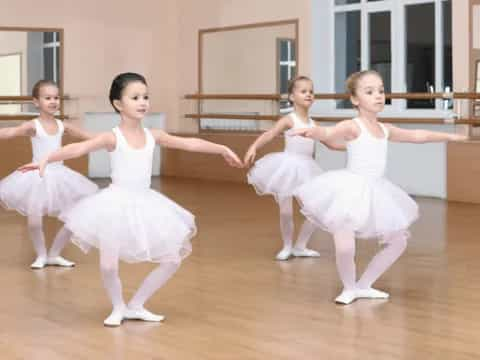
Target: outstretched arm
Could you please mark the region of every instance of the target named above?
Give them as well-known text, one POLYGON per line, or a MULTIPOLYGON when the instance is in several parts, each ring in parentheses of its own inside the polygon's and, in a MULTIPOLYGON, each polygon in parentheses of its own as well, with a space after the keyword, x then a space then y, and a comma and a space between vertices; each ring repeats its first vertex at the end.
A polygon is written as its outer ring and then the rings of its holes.
POLYGON ((70 123, 68 123, 64 122, 64 127, 66 132, 71 136, 77 138, 81 140, 88 140, 94 138, 97 134, 91 132, 76 126, 70 123))
POLYGON ((186 137, 182 137, 171 135, 161 130, 156 129, 151 131, 155 139, 156 143, 162 146, 172 148, 193 152, 216 154, 222 155, 227 163, 231 166, 241 168, 243 164, 236 154, 231 149, 224 145, 218 144, 197 138, 186 137))
POLYGON ((290 129, 293 125, 291 118, 287 116, 285 116, 278 120, 272 128, 268 130, 263 133, 251 144, 244 157, 244 162, 246 166, 250 166, 254 162, 256 155, 256 151, 271 141, 277 136, 286 130, 290 129))
POLYGON ((35 129, 34 125, 32 121, 27 121, 29 122, 22 123, 20 126, 1 128, 0 131, 0 139, 3 140, 10 139, 15 137, 24 136, 34 136, 35 134, 35 129))
POLYGON ((346 150, 346 146, 345 142, 337 142, 327 141, 322 143, 329 149, 335 151, 344 151, 346 150))
MULTIPOLYGON (((292 136, 302 136, 314 139, 319 141, 323 143, 328 147, 341 146, 337 143, 340 143, 352 140, 359 136, 359 130, 352 120, 345 120, 338 123, 334 126, 327 127, 319 126, 308 128, 297 129, 292 132, 292 136)), ((344 151, 344 148, 340 149, 344 151)))
POLYGON ((32 163, 24 165, 19 168, 19 171, 25 172, 35 170, 39 170, 41 177, 43 175, 45 168, 49 163, 61 161, 80 157, 96 150, 103 149, 114 150, 116 142, 114 134, 112 133, 103 133, 92 139, 77 143, 70 144, 63 147, 50 154, 39 163, 32 163))
POLYGON ((389 140, 396 142, 424 143, 436 142, 455 141, 463 141, 468 139, 468 137, 464 135, 457 134, 432 131, 425 130, 419 129, 412 130, 399 128, 390 124, 386 124, 386 126, 389 130, 389 140))

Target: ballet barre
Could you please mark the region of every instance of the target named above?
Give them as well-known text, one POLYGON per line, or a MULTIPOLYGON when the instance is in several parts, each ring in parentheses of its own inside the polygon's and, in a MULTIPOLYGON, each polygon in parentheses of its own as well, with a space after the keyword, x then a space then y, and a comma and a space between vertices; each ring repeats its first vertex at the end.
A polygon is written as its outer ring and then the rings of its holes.
MULTIPOLYGON (((385 117, 379 117, 380 122, 411 124, 437 124, 474 125, 480 125, 480 119, 468 118, 463 119, 453 118, 447 118, 443 119, 439 118, 407 118, 385 117)), ((203 118, 214 119, 237 120, 256 120, 277 121, 284 115, 238 115, 215 113, 202 113, 200 114, 184 114, 185 118, 194 119, 198 120, 203 118)), ((337 122, 346 119, 346 116, 329 117, 315 116, 310 117, 315 121, 320 122, 337 122)))
MULTIPOLYGON (((459 99, 480 100, 480 93, 472 92, 435 92, 433 93, 391 93, 385 94, 386 99, 424 100, 441 99, 446 100, 459 99)), ((269 100, 273 101, 284 100, 288 100, 288 94, 187 94, 184 98, 188 100, 269 100)), ((346 93, 315 93, 315 99, 332 100, 350 99, 350 95, 346 93)))

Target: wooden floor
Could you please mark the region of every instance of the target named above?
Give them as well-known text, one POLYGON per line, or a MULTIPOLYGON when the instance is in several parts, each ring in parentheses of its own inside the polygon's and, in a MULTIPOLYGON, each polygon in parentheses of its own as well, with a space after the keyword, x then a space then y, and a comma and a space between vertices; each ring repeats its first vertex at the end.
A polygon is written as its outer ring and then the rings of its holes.
MULTIPOLYGON (((0 302, 0 359, 248 359, 480 359, 480 242, 478 237, 480 206, 446 202, 432 199, 418 199, 422 216, 413 228, 409 247, 405 255, 375 286, 391 293, 390 301, 361 300, 349 306, 335 305, 332 300, 341 290, 335 268, 332 241, 327 234, 317 231, 310 245, 323 253, 319 259, 298 259, 278 263, 272 259, 280 246, 277 211, 272 198, 256 196, 253 190, 242 184, 189 181, 170 178, 156 181, 154 186, 197 215, 199 231, 193 242, 194 250, 173 279, 149 301, 148 309, 166 314, 167 320, 162 325, 128 321, 118 328, 103 328, 102 321, 111 309, 100 281, 96 251, 84 256, 73 244, 66 249, 65 256, 78 262, 75 269, 46 269, 32 272, 27 266, 33 259, 33 251, 27 235, 24 218, 12 212, 0 211, 2 251, 0 255, 0 280, 2 291, 0 302)), ((127 299, 152 266, 148 264, 122 265, 121 272, 127 299)), ((376 244, 359 242, 358 260, 361 269, 375 252, 376 244)), ((49 241, 60 224, 53 219, 46 224, 49 241)))

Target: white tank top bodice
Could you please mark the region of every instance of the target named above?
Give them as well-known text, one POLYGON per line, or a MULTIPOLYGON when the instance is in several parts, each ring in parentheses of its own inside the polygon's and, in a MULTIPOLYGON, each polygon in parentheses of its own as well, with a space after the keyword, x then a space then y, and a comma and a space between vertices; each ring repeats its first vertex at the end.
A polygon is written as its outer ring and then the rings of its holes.
MULTIPOLYGON (((64 133, 64 125, 60 120, 56 119, 57 127, 58 129, 56 133, 50 136, 45 130, 38 119, 33 120, 35 127, 35 136, 31 136, 32 152, 33 157, 31 162, 37 163, 39 162, 51 153, 59 149, 62 145, 62 137, 64 133)), ((56 162, 60 164, 64 162, 56 162)))
POLYGON ((374 137, 365 126, 360 119, 354 117, 353 121, 360 127, 360 135, 355 139, 347 143, 347 169, 355 173, 371 178, 375 178, 382 177, 385 173, 387 161, 388 139, 389 134, 387 129, 383 124, 379 123, 379 124, 383 131, 384 137, 380 138, 374 137))
POLYGON ((315 127, 315 124, 311 118, 309 118, 308 124, 303 123, 297 115, 293 112, 289 114, 294 124, 292 128, 284 132, 285 140, 285 147, 284 151, 290 153, 312 157, 314 155, 315 145, 315 141, 311 139, 300 136, 290 136, 292 130, 302 128, 308 128, 315 127))
POLYGON ((146 142, 143 148, 137 149, 131 147, 119 128, 115 126, 112 130, 116 138, 116 146, 114 151, 110 152, 111 174, 112 184, 122 187, 134 190, 150 189, 151 184, 152 166, 155 143, 153 136, 149 130, 144 128, 146 142))

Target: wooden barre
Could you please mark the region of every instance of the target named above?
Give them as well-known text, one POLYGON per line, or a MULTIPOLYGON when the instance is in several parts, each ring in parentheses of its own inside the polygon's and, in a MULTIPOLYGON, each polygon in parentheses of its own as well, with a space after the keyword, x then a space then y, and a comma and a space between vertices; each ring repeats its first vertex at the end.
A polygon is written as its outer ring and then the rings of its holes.
MULTIPOLYGON (((13 121, 20 120, 25 121, 34 119, 38 117, 38 115, 14 115, 0 114, 0 121, 13 121)), ((67 120, 71 118, 67 115, 56 115, 55 118, 63 120, 67 120)))
MULTIPOLYGON (((476 99, 480 99, 480 93, 466 92, 451 92, 447 93, 391 93, 385 95, 387 99, 425 100, 441 99, 445 100, 454 99, 468 99, 472 100, 476 99)), ((184 96, 185 99, 192 100, 268 100, 272 101, 287 100, 288 98, 287 94, 189 94, 184 96)), ((345 93, 319 93, 315 95, 315 99, 332 100, 350 99, 350 95, 345 93)))
MULTIPOLYGON (((0 96, 0 103, 4 102, 9 104, 13 103, 26 102, 32 102, 34 97, 30 96, 0 96)), ((70 96, 66 95, 60 97, 60 99, 65 100, 71 100, 70 96)))
MULTIPOLYGON (((383 117, 379 117, 380 122, 388 122, 410 124, 438 124, 442 125, 446 124, 465 125, 480 125, 480 120, 467 118, 465 119, 451 119, 429 118, 403 118, 383 117)), ((281 118, 284 115, 243 115, 221 114, 206 113, 202 114, 186 114, 184 118, 197 119, 215 119, 238 120, 258 120, 275 121, 281 118)), ((336 122, 347 119, 349 117, 332 117, 312 116, 312 120, 319 122, 336 122)))

